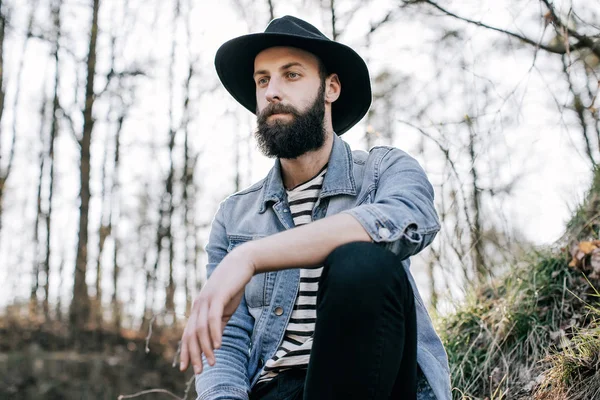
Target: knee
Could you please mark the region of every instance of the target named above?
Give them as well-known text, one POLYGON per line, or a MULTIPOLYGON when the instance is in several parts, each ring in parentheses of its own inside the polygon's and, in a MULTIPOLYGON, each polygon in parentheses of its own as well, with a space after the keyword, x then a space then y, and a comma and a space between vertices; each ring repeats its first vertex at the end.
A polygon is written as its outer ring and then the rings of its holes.
POLYGON ((404 287, 404 282, 408 283, 404 269, 400 259, 392 252, 374 243, 362 242, 351 242, 338 247, 331 252, 325 262, 326 278, 328 282, 328 287, 337 288, 346 292, 358 292, 362 294, 366 291, 378 292, 388 287, 397 290, 400 283, 404 287))

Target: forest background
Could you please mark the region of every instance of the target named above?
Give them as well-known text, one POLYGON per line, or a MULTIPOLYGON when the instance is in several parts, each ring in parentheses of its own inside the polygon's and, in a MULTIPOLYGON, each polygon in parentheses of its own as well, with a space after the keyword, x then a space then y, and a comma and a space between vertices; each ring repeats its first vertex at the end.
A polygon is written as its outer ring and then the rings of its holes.
MULTIPOLYGON (((374 95, 371 110, 359 124, 342 137, 355 149, 367 149, 375 145, 395 145, 416 157, 426 171, 436 191, 436 206, 444 227, 432 245, 413 260, 412 271, 432 314, 449 314, 468 292, 504 272, 527 252, 554 245, 562 237, 567 220, 584 197, 600 157, 600 127, 597 96, 600 83, 600 2, 596 0, 463 1, 311 0, 142 1, 138 0, 0 0, 0 313, 6 340, 0 344, 0 352, 58 340, 57 348, 86 348, 83 339, 110 337, 108 353, 121 345, 129 352, 143 351, 153 339, 166 348, 160 354, 175 357, 177 341, 193 300, 205 279, 205 240, 219 201, 265 176, 273 162, 258 153, 253 136, 255 119, 222 88, 213 66, 215 51, 226 40, 247 33, 262 31, 271 19, 291 13, 312 23, 333 39, 351 46, 365 58, 370 69, 374 95), (28 332, 14 343, 10 332, 28 332)), ((134 387, 118 386, 119 394, 134 387)), ((13 386, 26 385, 17 378, 13 386)))

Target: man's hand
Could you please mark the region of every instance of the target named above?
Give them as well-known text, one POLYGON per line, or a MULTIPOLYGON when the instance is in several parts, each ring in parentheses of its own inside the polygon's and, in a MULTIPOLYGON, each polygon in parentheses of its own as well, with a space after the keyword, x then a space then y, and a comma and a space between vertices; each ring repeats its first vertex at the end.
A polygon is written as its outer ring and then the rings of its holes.
POLYGON ((181 342, 180 370, 185 372, 191 361, 195 374, 200 374, 202 370, 202 353, 212 367, 215 363, 214 350, 220 348, 223 331, 227 323, 239 305, 246 285, 251 279, 255 272, 255 268, 247 253, 245 255, 241 246, 226 256, 216 268, 194 302, 181 342))
POLYGON ((216 268, 195 301, 181 341, 181 371, 185 371, 191 362, 197 375, 202 372, 202 353, 206 356, 208 362, 211 366, 215 364, 214 350, 220 347, 224 328, 241 302, 245 287, 254 274, 291 268, 307 268, 321 266, 333 249, 343 244, 355 241, 371 241, 370 237, 357 219, 347 214, 337 214, 320 220, 259 239, 246 242, 227 255, 216 268))

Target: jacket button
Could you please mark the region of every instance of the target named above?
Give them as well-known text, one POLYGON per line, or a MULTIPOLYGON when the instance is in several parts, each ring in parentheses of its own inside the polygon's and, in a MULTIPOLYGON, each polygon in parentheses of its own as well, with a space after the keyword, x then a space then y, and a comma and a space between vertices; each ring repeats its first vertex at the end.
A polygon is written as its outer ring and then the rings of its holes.
POLYGON ((389 238, 391 233, 387 228, 383 227, 381 229, 380 227, 378 232, 381 238, 385 239, 389 238))
POLYGON ((283 308, 278 306, 274 310, 274 314, 278 316, 281 316, 283 313, 283 308))

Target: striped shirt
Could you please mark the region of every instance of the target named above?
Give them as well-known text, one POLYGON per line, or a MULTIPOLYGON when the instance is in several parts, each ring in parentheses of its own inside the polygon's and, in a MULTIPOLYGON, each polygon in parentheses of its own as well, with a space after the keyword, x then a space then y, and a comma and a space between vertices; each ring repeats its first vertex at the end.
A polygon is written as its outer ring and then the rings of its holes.
MULTIPOLYGON (((281 344, 273 357, 266 362, 258 382, 265 382, 275 377, 278 373, 293 367, 306 368, 308 364, 313 340, 313 336, 316 318, 316 304, 318 283, 323 267, 314 269, 300 268, 300 285, 298 294, 281 344)), ((325 166, 318 175, 306 182, 292 189, 287 191, 288 201, 295 226, 303 225, 312 222, 312 212, 321 190, 327 165, 325 166)))

